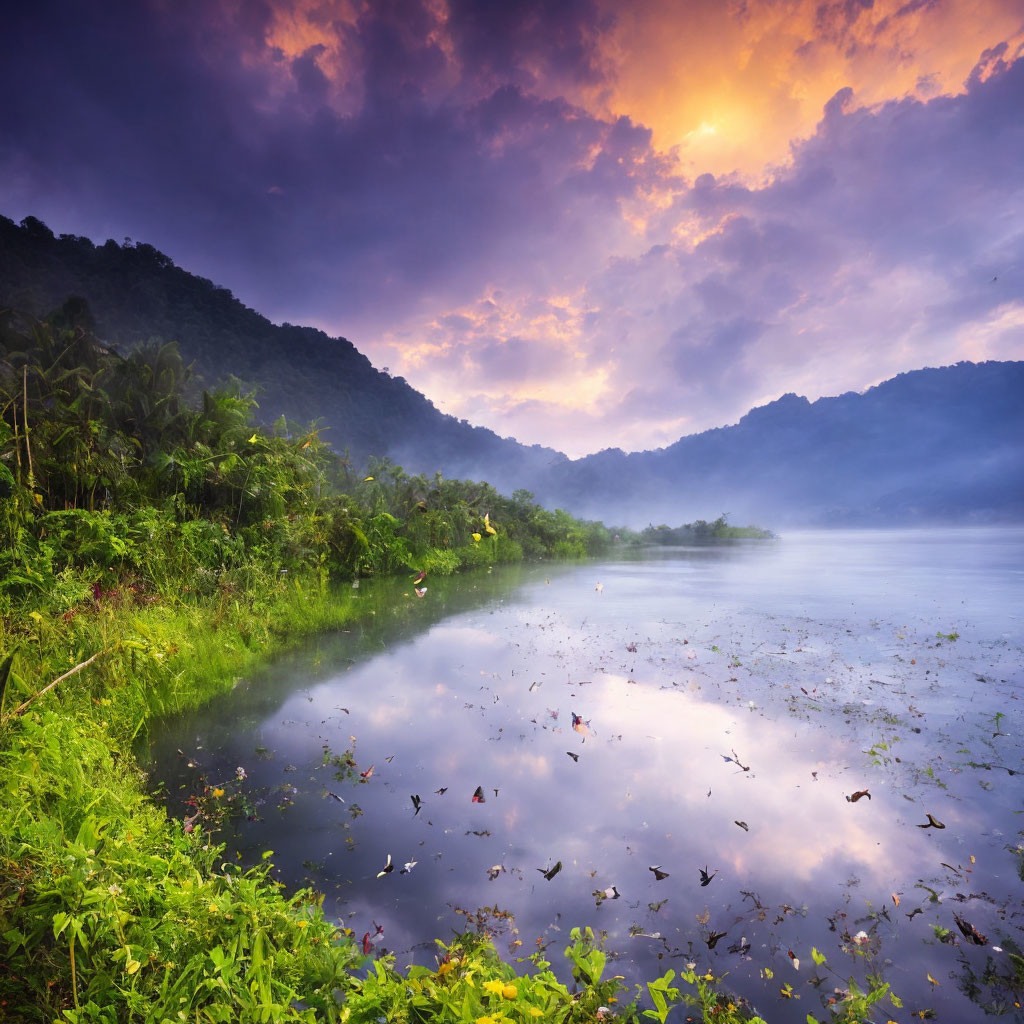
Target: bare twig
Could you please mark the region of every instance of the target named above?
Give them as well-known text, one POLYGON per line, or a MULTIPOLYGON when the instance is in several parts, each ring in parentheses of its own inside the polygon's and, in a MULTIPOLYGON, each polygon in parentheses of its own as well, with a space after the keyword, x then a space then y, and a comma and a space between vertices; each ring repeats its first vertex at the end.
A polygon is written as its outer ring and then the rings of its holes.
POLYGON ((21 714, 40 697, 63 681, 87 667, 103 654, 106 650, 101 650, 54 680, 19 706, 7 717, 12 718, 21 714))
POLYGON ((29 488, 34 490, 35 485, 31 452, 29 438, 29 429, 27 413, 28 404, 27 399, 27 364, 23 366, 23 407, 24 435, 28 464, 28 476, 29 488))

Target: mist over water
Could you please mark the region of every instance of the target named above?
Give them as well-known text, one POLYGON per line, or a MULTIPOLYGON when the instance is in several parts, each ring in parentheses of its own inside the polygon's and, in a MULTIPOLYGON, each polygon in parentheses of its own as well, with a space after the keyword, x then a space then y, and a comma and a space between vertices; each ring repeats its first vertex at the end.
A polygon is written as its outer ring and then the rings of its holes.
POLYGON ((661 550, 584 564, 525 566, 434 580, 421 601, 404 580, 360 587, 351 597, 375 611, 368 626, 314 640, 193 715, 167 723, 153 739, 154 780, 166 780, 169 812, 182 819, 187 796, 244 768, 256 821, 239 821, 223 838, 249 863, 269 849, 282 880, 323 890, 326 910, 361 936, 379 923, 400 964, 433 961, 433 941, 465 927, 463 912, 495 906, 514 915, 498 942, 514 958, 545 947, 557 970, 573 924, 606 931, 616 971, 635 981, 690 962, 711 970, 771 1021, 802 1021, 870 963, 914 1011, 934 1008, 944 1020, 971 1021, 1013 1001, 1005 982, 1024 921, 1021 841, 1021 694, 1024 681, 1024 529, 970 528, 954 530, 805 532, 770 541, 661 550), (350 749, 366 781, 338 781, 323 755, 350 749), (959 931, 954 912, 987 940, 978 946, 959 931), (828 958, 820 969, 811 960, 812 945, 828 958), (389 854, 396 869, 378 878, 389 854))

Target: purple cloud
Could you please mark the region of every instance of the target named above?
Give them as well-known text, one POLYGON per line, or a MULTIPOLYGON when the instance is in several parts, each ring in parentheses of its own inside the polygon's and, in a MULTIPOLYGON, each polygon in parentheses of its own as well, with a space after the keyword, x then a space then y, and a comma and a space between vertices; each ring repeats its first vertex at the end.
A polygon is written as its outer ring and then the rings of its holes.
MULTIPOLYGON (((757 185, 736 176, 682 179, 672 153, 658 152, 644 123, 566 98, 615 89, 603 40, 615 23, 598 0, 501 4, 386 2, 363 5, 354 17, 333 3, 113 3, 87 7, 43 2, 11 11, 0 49, 0 213, 39 216, 58 231, 146 240, 274 318, 318 325, 344 335, 452 411, 529 441, 551 443, 577 453, 611 445, 644 447, 736 419, 751 406, 794 390, 812 397, 862 388, 898 371, 965 358, 1021 357, 1024 319, 1024 59, 1005 42, 986 49, 961 93, 860 107, 851 88, 831 98, 813 135, 793 145, 790 163, 757 185)), ((838 0, 817 6, 822 40, 865 39, 862 0, 838 0)))

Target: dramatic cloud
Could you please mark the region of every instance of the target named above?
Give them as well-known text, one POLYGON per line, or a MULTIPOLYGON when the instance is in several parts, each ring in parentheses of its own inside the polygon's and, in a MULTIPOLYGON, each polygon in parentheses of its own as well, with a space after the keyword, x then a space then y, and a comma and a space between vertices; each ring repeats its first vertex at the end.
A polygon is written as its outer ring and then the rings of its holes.
POLYGON ((749 406, 791 390, 815 396, 865 387, 902 370, 968 359, 1024 357, 1024 123, 1024 29, 1016 0, 691 3, 625 6, 605 0, 532 0, 498 5, 456 0, 216 0, 122 2, 98 5, 34 4, 11 14, 0 50, 0 213, 39 216, 58 231, 146 240, 268 315, 341 333, 453 413, 521 438, 578 453, 606 446, 647 447, 738 418, 749 406))

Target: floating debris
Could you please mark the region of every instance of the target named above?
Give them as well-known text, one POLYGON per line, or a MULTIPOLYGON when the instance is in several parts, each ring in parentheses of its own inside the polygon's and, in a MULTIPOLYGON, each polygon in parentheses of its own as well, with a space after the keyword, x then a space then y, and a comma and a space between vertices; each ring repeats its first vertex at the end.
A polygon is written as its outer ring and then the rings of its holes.
POLYGON ((961 933, 971 942, 977 945, 987 945, 988 941, 986 936, 982 934, 971 924, 958 914, 954 913, 954 919, 961 933))

